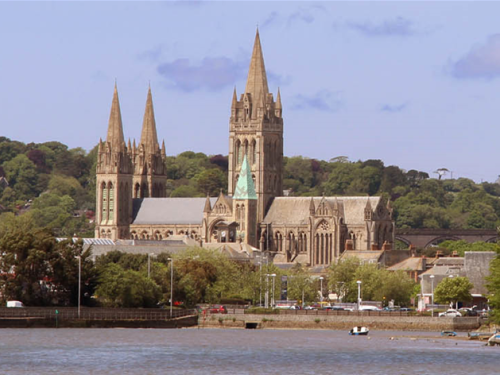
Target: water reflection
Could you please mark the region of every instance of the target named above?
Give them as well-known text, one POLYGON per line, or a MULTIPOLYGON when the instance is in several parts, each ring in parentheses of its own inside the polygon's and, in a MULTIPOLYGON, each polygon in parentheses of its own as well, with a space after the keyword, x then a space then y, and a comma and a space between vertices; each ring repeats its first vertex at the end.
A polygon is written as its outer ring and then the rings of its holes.
POLYGON ((76 374, 98 373, 103 374, 160 374, 164 373, 185 374, 314 374, 453 374, 457 375, 474 373, 491 374, 497 373, 500 363, 500 348, 485 347, 481 342, 440 338, 438 333, 412 333, 377 331, 371 332, 369 338, 349 336, 344 331, 268 330, 241 330, 191 329, 175 330, 141 329, 5 329, 0 332, 0 374, 51 374, 55 373, 76 374))

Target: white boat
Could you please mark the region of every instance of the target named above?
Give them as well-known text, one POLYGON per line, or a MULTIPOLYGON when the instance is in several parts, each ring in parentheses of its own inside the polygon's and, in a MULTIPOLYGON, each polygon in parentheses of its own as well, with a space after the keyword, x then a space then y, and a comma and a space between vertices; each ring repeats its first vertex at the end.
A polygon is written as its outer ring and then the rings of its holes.
POLYGON ((355 326, 349 331, 349 335, 368 335, 369 331, 370 330, 366 327, 362 326, 355 326))
POLYGON ((496 333, 488 339, 488 344, 489 346, 500 345, 500 334, 498 333, 496 333))

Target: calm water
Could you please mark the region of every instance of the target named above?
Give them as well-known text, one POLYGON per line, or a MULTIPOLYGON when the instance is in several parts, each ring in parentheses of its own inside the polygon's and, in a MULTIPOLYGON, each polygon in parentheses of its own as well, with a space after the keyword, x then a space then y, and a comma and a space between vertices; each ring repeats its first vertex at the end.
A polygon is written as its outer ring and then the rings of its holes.
POLYGON ((135 329, 1 329, 0 334, 0 374, 173 374, 395 374, 498 374, 500 366, 500 347, 487 347, 476 341, 462 341, 438 338, 437 333, 413 333, 380 331, 371 333, 370 338, 349 336, 343 331, 320 331, 185 329, 179 330, 135 329), (390 336, 417 335, 417 341, 406 336, 391 341, 390 336))

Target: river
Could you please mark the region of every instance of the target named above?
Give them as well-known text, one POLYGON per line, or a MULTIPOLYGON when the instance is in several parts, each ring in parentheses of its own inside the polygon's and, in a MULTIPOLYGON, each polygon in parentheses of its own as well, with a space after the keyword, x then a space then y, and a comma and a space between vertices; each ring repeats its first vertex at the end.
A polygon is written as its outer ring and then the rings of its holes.
POLYGON ((417 374, 494 374, 500 371, 500 347, 486 347, 483 342, 440 338, 439 333, 371 331, 369 338, 348 336, 346 331, 316 330, 282 330, 174 329, 1 329, 0 334, 0 374, 220 374, 398 374, 402 375, 417 374))

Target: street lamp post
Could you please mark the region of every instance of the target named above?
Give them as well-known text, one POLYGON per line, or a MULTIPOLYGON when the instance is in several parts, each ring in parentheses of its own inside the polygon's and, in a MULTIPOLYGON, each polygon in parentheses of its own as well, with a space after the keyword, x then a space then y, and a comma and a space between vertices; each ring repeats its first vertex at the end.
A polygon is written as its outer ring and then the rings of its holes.
POLYGON ((78 319, 80 319, 81 307, 81 256, 77 256, 77 257, 79 261, 79 265, 78 280, 78 319))
POLYGON ((320 302, 323 302, 323 281, 324 277, 320 276, 322 277, 319 277, 320 283, 320 302))
POLYGON ((168 258, 168 259, 171 263, 171 278, 170 295, 170 318, 172 318, 173 306, 173 260, 172 258, 168 258))
POLYGON ((154 256, 154 253, 148 253, 148 278, 150 278, 151 270, 151 265, 150 258, 153 254, 154 256))
POLYGON ((272 278, 272 292, 271 307, 274 308, 275 306, 275 295, 274 297, 275 289, 275 280, 276 274, 272 274, 270 275, 272 278))
POLYGON ((259 307, 262 307, 262 255, 255 256, 259 258, 258 265, 259 263, 259 307))
POLYGON ((434 285, 433 287, 434 281, 434 275, 430 275, 431 283, 431 300, 432 306, 431 311, 431 315, 433 318, 434 302, 434 285))
POLYGON ((266 274, 266 283, 265 300, 265 308, 267 309, 269 306, 269 274, 266 274))
POLYGON ((358 311, 360 310, 361 298, 361 285, 362 281, 358 280, 357 282, 358 288, 358 292, 357 307, 358 311))

